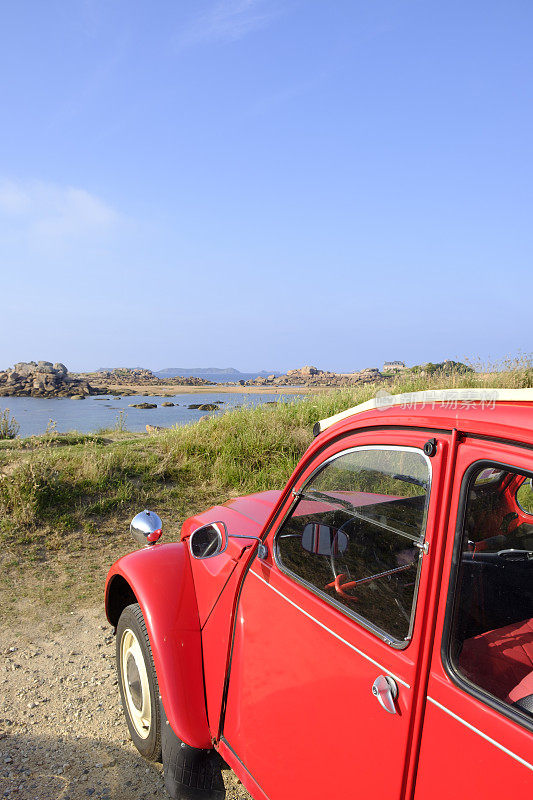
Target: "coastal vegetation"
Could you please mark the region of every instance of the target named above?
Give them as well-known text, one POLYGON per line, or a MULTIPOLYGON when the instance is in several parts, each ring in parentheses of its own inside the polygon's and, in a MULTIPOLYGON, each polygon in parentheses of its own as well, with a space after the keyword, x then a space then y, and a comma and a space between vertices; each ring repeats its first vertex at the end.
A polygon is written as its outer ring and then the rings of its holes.
POLYGON ((0 440, 14 439, 18 434, 20 427, 15 418, 10 415, 10 410, 7 408, 0 412, 0 440))
POLYGON ((434 363, 430 362, 420 365, 416 365, 410 368, 410 371, 416 374, 427 375, 433 375, 436 373, 440 373, 441 375, 474 373, 474 369, 469 365, 451 360, 447 360, 448 361, 434 363))
MULTIPOLYGON (((134 548, 128 532, 130 518, 142 508, 152 508, 164 519, 164 540, 177 540, 183 519, 211 505, 242 494, 283 487, 311 439, 314 422, 374 397, 383 384, 366 384, 361 387, 317 393, 303 399, 238 409, 188 425, 144 434, 127 433, 122 420, 112 429, 92 434, 59 433, 52 427, 43 436, 0 440, 0 614, 14 619, 21 614, 30 615, 47 603, 70 608, 101 598, 105 571, 116 557, 134 548)), ((459 371, 444 376, 439 370, 423 376, 405 370, 386 386, 389 392, 396 393, 455 387, 532 388, 533 370, 528 361, 494 373, 459 371)))

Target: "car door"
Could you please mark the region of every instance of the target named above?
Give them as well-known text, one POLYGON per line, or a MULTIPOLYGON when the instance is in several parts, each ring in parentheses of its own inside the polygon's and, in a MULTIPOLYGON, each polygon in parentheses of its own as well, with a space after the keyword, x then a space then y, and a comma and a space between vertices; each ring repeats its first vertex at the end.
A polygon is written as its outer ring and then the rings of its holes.
POLYGON ((424 632, 424 608, 432 567, 432 534, 439 507, 439 485, 448 438, 442 436, 432 458, 422 452, 429 433, 407 430, 363 432, 330 445, 301 469, 295 480, 292 495, 278 513, 267 535, 268 557, 252 561, 238 599, 221 746, 249 773, 258 795, 278 800, 290 797, 323 800, 330 797, 401 797, 417 679, 417 658, 424 632))
POLYGON ((467 437, 458 449, 441 595, 428 684, 415 796, 419 800, 442 798, 489 798, 526 797, 533 788, 533 497, 530 481, 533 469, 531 450, 506 444, 467 437))

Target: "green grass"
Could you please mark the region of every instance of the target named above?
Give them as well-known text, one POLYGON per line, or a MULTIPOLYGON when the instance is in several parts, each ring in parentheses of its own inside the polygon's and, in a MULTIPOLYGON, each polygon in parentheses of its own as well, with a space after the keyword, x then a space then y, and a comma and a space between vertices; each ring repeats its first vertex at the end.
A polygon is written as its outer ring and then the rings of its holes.
MULTIPOLYGON (((183 519, 227 498, 272 488, 282 488, 311 440, 314 422, 374 397, 381 385, 365 385, 360 388, 333 391, 271 405, 238 409, 189 425, 147 435, 115 430, 91 434, 50 432, 42 436, 0 441, 0 615, 13 613, 22 599, 30 603, 53 602, 67 608, 101 595, 105 570, 116 557, 134 547, 127 530, 131 516, 143 508, 154 508, 164 519, 166 540, 177 539, 183 519)), ((472 373, 441 376, 400 375, 385 387, 392 393, 417 391, 434 388, 482 386, 519 388, 533 386, 533 371, 528 364, 491 374, 472 373)))

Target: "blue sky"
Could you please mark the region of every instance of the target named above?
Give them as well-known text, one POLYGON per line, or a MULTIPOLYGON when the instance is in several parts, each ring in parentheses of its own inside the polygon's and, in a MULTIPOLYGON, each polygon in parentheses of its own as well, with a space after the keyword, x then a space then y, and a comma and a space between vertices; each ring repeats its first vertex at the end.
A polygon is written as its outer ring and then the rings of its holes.
POLYGON ((3 300, 0 318, 0 368, 27 359, 61 360, 74 370, 112 365, 175 366, 232 366, 242 369, 285 369, 311 363, 326 369, 351 370, 397 358, 412 363, 470 356, 487 360, 530 349, 533 236, 533 6, 529 0, 334 0, 195 0, 144 2, 120 0, 20 0, 2 7, 0 33, 0 260, 3 300))

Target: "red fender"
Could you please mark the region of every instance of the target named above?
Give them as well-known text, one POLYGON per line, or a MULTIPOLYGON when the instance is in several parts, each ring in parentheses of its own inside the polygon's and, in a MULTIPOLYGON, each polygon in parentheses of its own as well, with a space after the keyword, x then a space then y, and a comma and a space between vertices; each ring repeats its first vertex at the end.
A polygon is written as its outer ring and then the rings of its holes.
MULTIPOLYGON (((176 735, 188 745, 198 748, 212 748, 206 712, 200 624, 188 550, 182 542, 153 545, 128 554, 117 561, 109 571, 106 582, 106 614, 109 621, 116 626, 121 609, 120 598, 128 595, 128 586, 142 609, 151 646, 162 700, 168 721, 176 735)), ((128 602, 134 602, 130 593, 128 602)))

